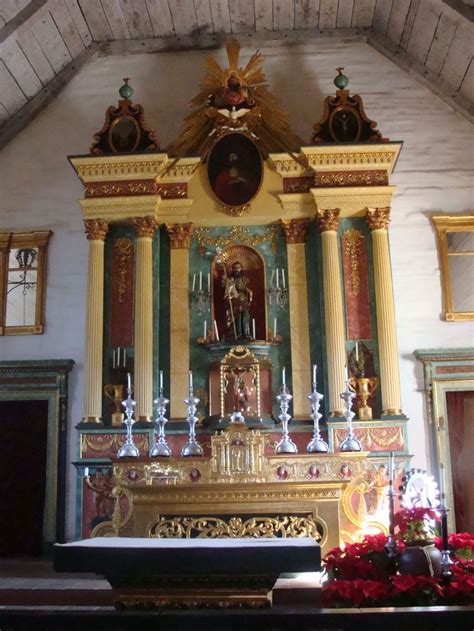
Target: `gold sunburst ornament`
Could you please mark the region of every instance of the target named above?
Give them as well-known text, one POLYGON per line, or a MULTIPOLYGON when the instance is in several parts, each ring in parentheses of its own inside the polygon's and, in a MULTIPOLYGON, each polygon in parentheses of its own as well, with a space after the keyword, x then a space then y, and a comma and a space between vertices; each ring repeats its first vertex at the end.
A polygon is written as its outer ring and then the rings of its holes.
POLYGON ((226 45, 229 67, 223 69, 213 57, 207 57, 204 64, 206 73, 201 84, 201 91, 190 101, 190 107, 197 108, 185 118, 184 128, 179 137, 168 148, 169 153, 179 158, 190 155, 200 155, 204 162, 210 151, 218 139, 225 134, 236 132, 246 135, 255 142, 264 157, 273 151, 295 151, 304 143, 291 132, 288 116, 281 107, 278 99, 268 88, 265 75, 262 68, 263 57, 259 51, 255 52, 244 67, 239 67, 240 43, 233 38, 226 45))

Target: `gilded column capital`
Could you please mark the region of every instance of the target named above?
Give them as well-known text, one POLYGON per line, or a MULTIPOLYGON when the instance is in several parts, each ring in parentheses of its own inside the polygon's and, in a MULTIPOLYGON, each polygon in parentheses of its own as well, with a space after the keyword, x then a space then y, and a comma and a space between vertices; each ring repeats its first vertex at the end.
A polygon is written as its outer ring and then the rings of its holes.
POLYGON ((285 235, 287 244, 293 244, 304 243, 306 239, 307 229, 310 222, 310 218, 297 218, 288 220, 282 219, 281 224, 283 231, 285 235))
POLYGON ((133 218, 133 224, 135 228, 138 238, 153 238, 154 235, 158 227, 158 223, 156 219, 152 216, 146 216, 142 217, 137 217, 133 218))
POLYGON ((177 223, 173 224, 165 224, 169 235, 170 241, 171 249, 188 249, 191 243, 191 239, 194 229, 193 223, 185 223, 183 224, 177 223))
POLYGON ((107 221, 103 219, 88 219, 84 220, 85 232, 89 241, 97 240, 100 241, 104 241, 109 228, 109 225, 107 221))
POLYGON ((336 208, 335 209, 319 210, 316 216, 317 221, 320 232, 333 231, 337 232, 339 224, 340 216, 340 209, 336 208))
POLYGON ((390 222, 390 207, 386 207, 384 208, 374 208, 368 209, 366 216, 366 220, 369 227, 371 231, 379 229, 387 229, 390 222))

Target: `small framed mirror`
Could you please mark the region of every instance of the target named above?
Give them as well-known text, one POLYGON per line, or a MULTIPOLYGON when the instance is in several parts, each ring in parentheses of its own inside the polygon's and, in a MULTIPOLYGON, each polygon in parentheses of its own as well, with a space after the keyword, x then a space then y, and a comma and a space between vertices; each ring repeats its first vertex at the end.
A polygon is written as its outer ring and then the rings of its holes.
POLYGON ((434 216, 432 219, 437 231, 445 320, 452 321, 474 320, 474 215, 462 215, 458 216, 434 216))

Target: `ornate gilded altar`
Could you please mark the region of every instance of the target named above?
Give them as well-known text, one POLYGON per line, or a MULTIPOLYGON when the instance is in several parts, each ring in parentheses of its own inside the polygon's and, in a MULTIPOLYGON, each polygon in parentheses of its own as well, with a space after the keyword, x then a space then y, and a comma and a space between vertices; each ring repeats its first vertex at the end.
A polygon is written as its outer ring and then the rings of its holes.
POLYGON ((82 206, 89 246, 88 313, 85 346, 84 416, 78 427, 80 439, 78 469, 78 490, 81 506, 77 536, 120 534, 144 536, 196 534, 201 527, 211 534, 277 532, 282 536, 297 523, 312 530, 325 548, 359 538, 363 532, 386 530, 386 465, 390 451, 395 453, 398 476, 409 461, 405 416, 402 411, 388 235, 393 187, 388 184, 402 145, 384 138, 364 112, 361 96, 349 94, 347 77, 338 69, 336 97, 326 97, 322 120, 316 124, 310 147, 291 132, 288 117, 267 85, 259 52, 240 68, 238 43, 227 44, 228 69, 208 59, 204 81, 179 138, 164 152, 145 122, 143 108, 132 105, 129 81, 121 88, 119 107, 111 110, 88 155, 70 159, 85 188, 82 206), (115 458, 124 439, 119 406, 127 373, 132 373, 135 402, 135 442, 141 454, 137 460, 115 458), (318 365, 318 386, 323 394, 322 429, 330 453, 306 453, 312 432, 309 397, 313 364, 318 365), (276 399, 285 368, 292 395, 290 431, 297 453, 275 455, 275 445, 281 437, 276 399), (154 400, 162 390, 170 401, 166 431, 172 457, 158 460, 149 457, 153 441, 154 400), (178 457, 186 438, 186 398, 189 370, 193 370, 198 439, 204 449, 201 457, 178 457), (363 450, 358 453, 340 453, 346 430, 341 395, 347 382, 356 391, 354 433, 363 450))

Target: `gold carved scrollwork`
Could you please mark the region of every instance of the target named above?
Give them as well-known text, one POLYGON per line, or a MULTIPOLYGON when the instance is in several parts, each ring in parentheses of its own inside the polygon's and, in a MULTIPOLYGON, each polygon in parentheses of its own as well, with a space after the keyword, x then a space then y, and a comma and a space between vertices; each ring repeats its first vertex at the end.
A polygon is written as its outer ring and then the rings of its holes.
POLYGON ((207 246, 224 248, 233 243, 241 243, 245 245, 253 246, 270 241, 272 252, 276 252, 277 248, 278 226, 273 225, 265 228, 265 234, 251 234, 249 230, 242 226, 234 226, 225 234, 211 238, 209 228, 197 228, 194 233, 194 237, 198 243, 200 253, 205 253, 207 246))
POLYGON ((379 229, 387 229, 390 222, 390 207, 383 208, 372 208, 367 211, 366 220, 369 227, 371 231, 379 229))
POLYGON ((154 217, 150 216, 141 217, 133 218, 133 222, 138 238, 152 238, 158 226, 158 223, 154 217))
POLYGON ((369 170, 371 171, 327 172, 317 173, 316 180, 316 186, 328 187, 341 186, 351 186, 388 185, 388 178, 387 171, 383 170, 369 170))
POLYGON ((340 214, 340 209, 336 208, 336 209, 319 210, 316 216, 319 228, 321 232, 330 231, 335 231, 337 232, 339 224, 340 214))
POLYGON ((85 232, 88 240, 95 240, 104 241, 109 228, 109 225, 107 221, 103 219, 88 219, 84 220, 85 232))
POLYGON ((236 217, 240 217, 244 213, 248 213, 251 207, 249 203, 238 206, 221 205, 220 208, 222 212, 230 216, 236 217))
POLYGON ((309 218, 296 218, 298 219, 281 220, 281 224, 283 231, 285 235, 287 244, 293 244, 304 243, 306 239, 307 230, 310 222, 309 218))
POLYGON ((175 224, 166 224, 166 229, 167 229, 170 240, 171 249, 188 249, 190 245, 191 239, 194 229, 193 223, 189 223, 181 224, 177 223, 175 224))
POLYGON ((124 303, 127 288, 129 264, 133 257, 133 244, 131 240, 127 238, 120 238, 114 242, 114 257, 117 262, 117 283, 118 299, 119 303, 124 303))
POLYGON ((232 516, 226 522, 223 518, 211 517, 163 517, 149 526, 148 536, 152 538, 235 538, 239 537, 254 538, 264 537, 269 538, 278 538, 311 537, 319 541, 322 537, 321 528, 311 514, 303 517, 296 516, 254 517, 244 520, 240 517, 232 516))
POLYGON ((358 230, 354 229, 350 229, 345 231, 343 235, 344 249, 345 253, 350 257, 351 279, 352 292, 355 297, 359 294, 360 284, 359 256, 363 246, 364 235, 358 230))

